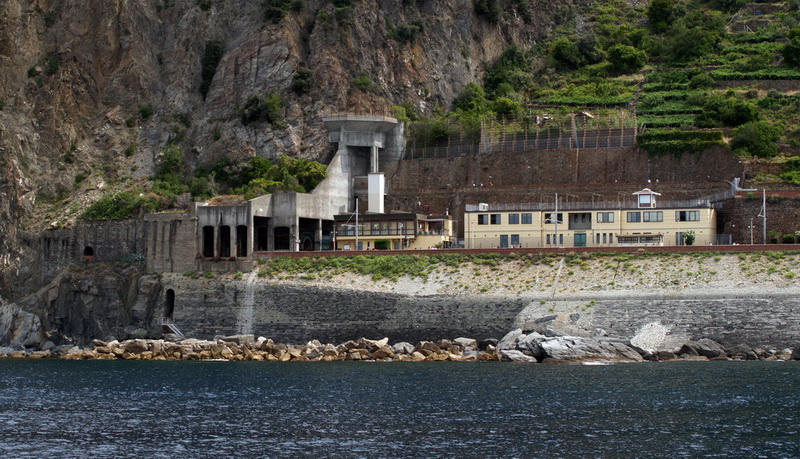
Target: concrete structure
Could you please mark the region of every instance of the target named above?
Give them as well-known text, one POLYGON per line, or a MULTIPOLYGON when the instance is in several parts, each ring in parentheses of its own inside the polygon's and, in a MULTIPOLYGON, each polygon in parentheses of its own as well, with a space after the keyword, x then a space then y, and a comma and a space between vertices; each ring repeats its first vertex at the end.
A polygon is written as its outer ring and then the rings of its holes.
POLYGON ((593 203, 562 203, 556 194, 552 202, 523 205, 492 205, 488 204, 468 205, 465 214, 465 248, 601 247, 663 245, 683 245, 687 231, 695 231, 695 245, 716 244, 717 236, 716 211, 711 200, 703 199, 691 201, 668 201, 657 207, 656 200, 660 194, 646 188, 632 194, 636 199, 632 201, 604 201, 593 203))
POLYGON ((398 160, 402 152, 403 141, 402 124, 389 117, 344 115, 324 118, 331 142, 338 145, 337 152, 327 168, 327 177, 311 193, 279 192, 261 196, 240 204, 224 206, 197 204, 194 210, 197 220, 197 250, 202 269, 249 269, 254 253, 278 251, 308 251, 333 250, 334 215, 355 211, 356 198, 361 197, 368 201, 368 212, 384 213, 385 180, 380 168, 381 161, 398 160))

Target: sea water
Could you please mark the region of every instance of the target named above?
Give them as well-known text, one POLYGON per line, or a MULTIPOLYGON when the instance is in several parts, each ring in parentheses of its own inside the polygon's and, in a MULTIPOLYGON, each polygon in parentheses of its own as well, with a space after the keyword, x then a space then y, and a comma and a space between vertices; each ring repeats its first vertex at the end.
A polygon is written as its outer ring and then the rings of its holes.
POLYGON ((558 366, 508 363, 240 362, 44 361, 0 359, 0 457, 582 457, 800 457, 800 362, 692 362, 625 364, 602 366, 558 366))

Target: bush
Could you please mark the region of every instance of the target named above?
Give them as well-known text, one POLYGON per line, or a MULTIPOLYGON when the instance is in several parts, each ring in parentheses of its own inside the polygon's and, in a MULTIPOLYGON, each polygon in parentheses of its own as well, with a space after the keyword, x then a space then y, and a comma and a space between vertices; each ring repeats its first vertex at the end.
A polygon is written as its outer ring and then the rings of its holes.
POLYGON ((498 61, 491 65, 487 70, 484 82, 486 89, 496 97, 500 95, 508 96, 508 94, 500 94, 499 88, 504 85, 514 90, 524 89, 528 84, 531 78, 530 74, 532 65, 532 60, 528 53, 521 50, 516 46, 512 44, 503 54, 498 61))
POLYGON ((731 94, 710 94, 706 99, 702 111, 696 120, 698 127, 713 127, 728 126, 735 127, 749 122, 756 121, 759 117, 758 108, 751 103, 740 99, 731 94))
POLYGON ((122 192, 116 194, 104 196, 89 206, 86 211, 82 214, 81 218, 87 220, 121 220, 135 217, 141 212, 153 212, 159 210, 161 206, 157 198, 153 196, 141 196, 135 192, 122 192))
POLYGON ((457 96, 453 102, 454 109, 463 111, 469 113, 478 114, 482 114, 486 112, 488 108, 488 103, 486 99, 486 95, 484 89, 478 84, 470 81, 464 88, 461 93, 457 96))
POLYGON ((524 112, 520 103, 507 97, 500 97, 492 102, 492 110, 498 115, 509 116, 513 116, 515 117, 520 115, 524 112))
POLYGON ((411 24, 398 26, 392 29, 390 33, 390 37, 403 44, 415 43, 418 35, 422 32, 423 28, 421 21, 416 21, 411 24))
POLYGON ((279 23, 290 10, 299 11, 303 8, 303 0, 267 0, 265 3, 266 8, 265 15, 265 19, 270 21, 273 23, 279 23))
POLYGON ((784 234, 782 237, 782 242, 785 244, 794 244, 795 242, 795 236, 792 232, 791 234, 784 234))
POLYGON ((45 73, 48 75, 54 75, 58 70, 60 64, 59 59, 56 55, 50 55, 46 62, 45 69, 45 73))
POLYGON ((242 122, 245 126, 255 122, 261 122, 265 121, 271 124, 279 123, 281 119, 280 115, 283 107, 283 101, 278 94, 270 94, 253 96, 249 98, 242 110, 242 122))
POLYGON ((212 0, 197 0, 197 4, 199 8, 203 11, 207 11, 211 8, 212 4, 212 0))
POLYGON ((782 132, 781 128, 770 124, 764 121, 757 121, 747 123, 735 129, 733 133, 733 139, 730 146, 737 152, 745 152, 749 155, 763 157, 770 157, 778 155, 778 148, 776 143, 782 132))
POLYGON ((353 80, 353 85, 365 92, 371 91, 374 87, 374 83, 371 79, 367 74, 363 74, 353 80))
POLYGON ((584 61, 576 43, 568 39, 561 39, 552 43, 551 48, 550 55, 555 62, 560 67, 570 69, 575 69, 583 65, 584 61))
POLYGON ((789 33, 790 41, 784 45, 781 51, 782 56, 788 65, 800 67, 800 28, 794 28, 789 33))
POLYGON ((152 105, 150 104, 146 104, 148 105, 143 105, 139 107, 139 113, 142 120, 146 120, 150 118, 153 114, 154 113, 154 109, 152 105))
POLYGON ((725 145, 722 132, 720 131, 689 131, 677 129, 652 129, 642 134, 637 137, 637 143, 639 147, 647 150, 650 155, 658 156, 670 154, 675 156, 679 156, 684 153, 697 153, 712 147, 725 145))
POLYGON ((661 33, 667 30, 671 24, 673 19, 673 0, 652 0, 649 4, 646 10, 646 14, 648 19, 648 24, 652 32, 661 33))
POLYGON ((696 235, 694 231, 693 230, 689 230, 689 231, 684 232, 684 236, 685 244, 689 246, 693 245, 696 239, 696 235))
POLYGON ((488 21, 492 23, 498 23, 500 19, 501 12, 500 7, 497 0, 477 0, 475 4, 475 10, 476 14, 484 18, 488 21))
POLYGON ((636 72, 642 68, 647 63, 647 57, 644 52, 628 45, 617 44, 609 48, 607 53, 607 57, 613 68, 614 73, 624 74, 636 72))
POLYGON ((693 89, 708 88, 714 86, 717 82, 707 73, 700 73, 690 78, 689 87, 693 89))
POLYGON ((308 93, 311 88, 311 84, 314 76, 314 72, 307 68, 301 66, 297 68, 295 75, 294 75, 291 88, 293 92, 299 95, 303 95, 308 93))
POLYGON ((201 71, 202 76, 200 88, 200 92, 204 99, 208 93, 218 66, 224 53, 224 46, 222 42, 218 40, 211 40, 206 42, 201 63, 202 70, 201 71))

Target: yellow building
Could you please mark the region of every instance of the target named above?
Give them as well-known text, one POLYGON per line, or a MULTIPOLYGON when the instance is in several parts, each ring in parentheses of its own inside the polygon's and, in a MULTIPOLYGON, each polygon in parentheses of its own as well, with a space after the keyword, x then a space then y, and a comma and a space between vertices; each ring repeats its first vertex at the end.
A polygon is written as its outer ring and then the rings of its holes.
POLYGON ((647 188, 632 194, 634 199, 627 201, 607 201, 592 203, 560 203, 557 196, 549 203, 523 205, 519 204, 479 204, 466 206, 464 235, 466 248, 516 248, 653 246, 672 245, 685 245, 687 232, 695 232, 694 245, 710 245, 716 243, 717 229, 716 212, 711 202, 703 199, 691 201, 667 201, 658 206, 656 201, 659 194, 647 188))
POLYGON ((359 214, 357 219, 354 213, 341 214, 334 217, 335 227, 335 250, 370 250, 375 249, 408 250, 442 248, 449 248, 455 239, 454 222, 449 216, 441 216, 427 215, 405 212, 395 212, 391 213, 371 213, 359 214))

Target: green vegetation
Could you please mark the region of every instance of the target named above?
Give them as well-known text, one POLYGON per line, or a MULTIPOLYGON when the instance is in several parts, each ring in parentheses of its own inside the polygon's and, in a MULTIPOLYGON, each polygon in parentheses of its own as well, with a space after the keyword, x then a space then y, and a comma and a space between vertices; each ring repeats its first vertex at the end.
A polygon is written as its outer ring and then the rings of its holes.
POLYGON ((371 91, 374 87, 374 83, 368 74, 363 74, 353 80, 353 85, 359 89, 365 92, 371 91))
POLYGON ((200 92, 204 100, 209 90, 217 68, 222 58, 224 51, 224 44, 218 40, 211 40, 206 42, 201 62, 201 79, 200 92))
POLYGON ((291 89, 295 94, 302 95, 307 94, 311 89, 312 83, 314 76, 314 72, 307 68, 300 66, 297 69, 293 77, 291 89))
POLYGON ((252 123, 261 122, 267 122, 271 124, 282 124, 282 120, 283 102, 281 96, 271 93, 270 94, 256 95, 249 98, 242 110, 241 120, 244 125, 248 125, 252 123))
POLYGON ((82 214, 81 218, 87 220, 119 220, 131 218, 138 216, 140 212, 152 212, 160 209, 160 204, 157 197, 150 195, 145 196, 134 191, 122 192, 111 195, 106 195, 88 207, 86 211, 82 214))
POLYGON ((675 129, 652 129, 638 136, 637 140, 639 147, 646 149, 650 155, 658 156, 663 155, 672 155, 679 156, 684 153, 697 153, 714 146, 726 146, 721 131, 691 131, 675 129))
POLYGON ((304 0, 265 0, 265 19, 273 23, 279 23, 286 15, 290 11, 301 11, 304 6, 304 0))

